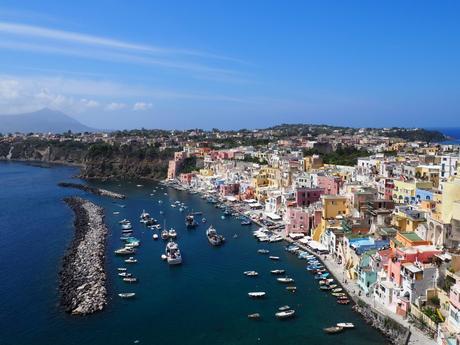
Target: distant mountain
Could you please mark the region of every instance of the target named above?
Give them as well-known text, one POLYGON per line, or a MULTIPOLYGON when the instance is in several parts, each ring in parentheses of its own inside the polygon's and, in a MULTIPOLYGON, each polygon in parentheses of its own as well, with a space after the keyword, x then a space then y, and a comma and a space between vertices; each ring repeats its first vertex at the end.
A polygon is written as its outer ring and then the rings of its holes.
POLYGON ((2 134, 19 132, 26 133, 32 132, 39 133, 37 132, 46 133, 50 132, 55 133, 62 133, 70 130, 73 132, 90 132, 95 130, 82 124, 64 113, 46 108, 43 109, 35 112, 12 115, 0 115, 0 132, 2 134))

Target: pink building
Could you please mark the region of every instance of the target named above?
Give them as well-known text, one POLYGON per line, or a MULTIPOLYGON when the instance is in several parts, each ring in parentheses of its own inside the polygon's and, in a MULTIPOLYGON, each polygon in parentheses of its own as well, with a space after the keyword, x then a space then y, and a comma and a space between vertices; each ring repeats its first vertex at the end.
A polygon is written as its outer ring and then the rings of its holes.
POLYGON ((335 195, 339 194, 340 190, 341 186, 342 188, 343 183, 342 179, 339 177, 322 175, 318 175, 317 180, 318 187, 324 189, 324 194, 329 195, 335 195))
POLYGON ((169 161, 168 164, 168 170, 167 175, 168 179, 175 179, 178 171, 180 167, 184 160, 187 156, 186 152, 182 151, 183 152, 175 152, 174 157, 174 159, 169 161))
POLYGON ((181 173, 179 177, 181 183, 184 184, 190 184, 192 180, 195 175, 194 173, 181 173))
POLYGON ((310 210, 298 207, 288 207, 285 217, 286 223, 285 230, 285 234, 287 235, 292 232, 310 234, 311 230, 315 228, 321 221, 321 209, 317 210, 310 210))
POLYGON ((298 188, 295 193, 296 202, 297 206, 302 207, 306 207, 310 206, 310 204, 314 203, 320 200, 321 195, 324 194, 324 189, 320 188, 298 188))
POLYGON ((219 192, 221 196, 224 196, 235 195, 239 193, 239 183, 234 183, 232 184, 224 184, 219 186, 219 192))

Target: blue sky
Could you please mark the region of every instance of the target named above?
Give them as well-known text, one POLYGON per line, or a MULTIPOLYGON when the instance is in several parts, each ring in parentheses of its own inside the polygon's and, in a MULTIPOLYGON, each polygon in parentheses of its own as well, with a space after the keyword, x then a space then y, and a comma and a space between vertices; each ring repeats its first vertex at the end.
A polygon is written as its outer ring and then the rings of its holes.
POLYGON ((0 114, 31 111, 46 107, 62 110, 88 125, 98 128, 243 128, 259 128, 281 123, 323 123, 354 126, 381 126, 458 127, 460 115, 460 3, 456 1, 246 1, 80 1, 73 3, 61 1, 16 1, 0 1, 0 114))

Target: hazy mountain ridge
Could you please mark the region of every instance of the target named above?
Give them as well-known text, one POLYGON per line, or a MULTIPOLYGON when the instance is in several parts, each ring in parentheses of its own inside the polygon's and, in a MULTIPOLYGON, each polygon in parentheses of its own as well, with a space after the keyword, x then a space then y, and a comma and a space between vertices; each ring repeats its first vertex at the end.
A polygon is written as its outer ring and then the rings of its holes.
POLYGON ((62 133, 70 130, 73 132, 90 132, 95 130, 83 124, 62 112, 45 108, 35 112, 12 115, 0 115, 0 133, 6 134, 7 133, 13 133, 17 132, 26 133, 32 132, 37 133, 62 133))

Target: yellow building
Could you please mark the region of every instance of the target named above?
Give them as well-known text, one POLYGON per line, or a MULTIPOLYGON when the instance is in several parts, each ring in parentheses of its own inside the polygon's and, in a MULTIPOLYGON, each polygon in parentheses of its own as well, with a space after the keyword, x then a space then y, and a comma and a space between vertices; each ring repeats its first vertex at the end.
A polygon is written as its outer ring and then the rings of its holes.
POLYGON ((315 230, 312 236, 314 240, 319 241, 326 227, 330 220, 336 220, 338 216, 344 216, 348 214, 349 210, 348 205, 348 201, 347 197, 343 196, 335 195, 321 195, 322 205, 322 217, 321 222, 315 230))
POLYGON ((307 156, 303 158, 303 170, 307 172, 308 172, 315 169, 319 169, 323 166, 323 162, 322 158, 318 155, 314 155, 310 156, 307 156))
POLYGON ((439 187, 440 167, 438 166, 425 165, 421 165, 416 167, 416 177, 424 181, 428 181, 432 183, 434 188, 438 188, 439 187))
POLYGON ((212 170, 210 169, 200 169, 199 172, 200 175, 203 176, 213 176, 214 174, 212 170))
POLYGON ((393 215, 392 221, 392 225, 399 228, 400 231, 407 232, 414 232, 419 225, 426 222, 426 213, 422 211, 414 210, 407 207, 402 207, 397 209, 393 215))
POLYGON ((393 200, 398 203, 408 203, 416 201, 416 190, 420 188, 421 189, 430 189, 434 186, 431 181, 408 181, 394 180, 393 200))
POLYGON ((442 201, 440 208, 441 212, 442 220, 445 223, 460 222, 460 166, 457 169, 457 176, 453 177, 452 180, 443 184, 442 201))

